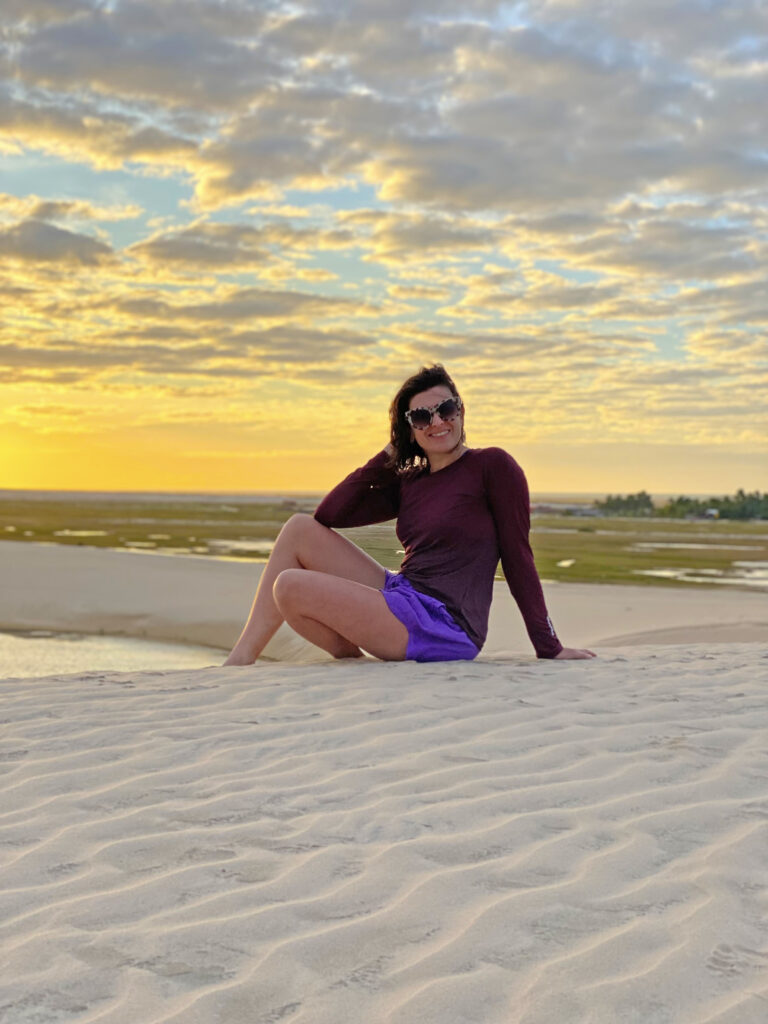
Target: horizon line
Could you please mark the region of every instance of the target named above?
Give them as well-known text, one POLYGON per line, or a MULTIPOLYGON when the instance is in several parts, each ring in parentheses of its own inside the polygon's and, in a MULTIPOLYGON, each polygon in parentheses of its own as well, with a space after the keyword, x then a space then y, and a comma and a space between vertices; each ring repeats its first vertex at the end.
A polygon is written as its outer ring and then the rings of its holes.
MULTIPOLYGON (((325 496, 330 490, 252 490, 246 491, 133 489, 129 490, 110 489, 56 488, 0 488, 0 498, 18 495, 37 495, 54 496, 59 495, 132 497, 143 496, 229 498, 312 498, 325 496)), ((745 486, 729 493, 717 492, 650 491, 646 488, 641 488, 637 491, 617 492, 603 490, 593 491, 544 490, 531 492, 531 499, 579 498, 584 499, 604 498, 610 495, 620 497, 645 491, 650 497, 665 498, 676 497, 707 498, 726 497, 734 495, 740 490, 751 493, 745 486)))

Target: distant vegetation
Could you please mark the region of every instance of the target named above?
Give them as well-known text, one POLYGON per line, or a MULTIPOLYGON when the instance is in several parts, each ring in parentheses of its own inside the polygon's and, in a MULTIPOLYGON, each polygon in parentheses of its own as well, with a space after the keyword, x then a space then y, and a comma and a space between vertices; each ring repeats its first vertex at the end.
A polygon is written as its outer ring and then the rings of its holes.
POLYGON ((715 512, 718 518, 747 520, 752 519, 768 519, 768 494, 762 494, 758 491, 747 493, 740 488, 735 496, 703 499, 698 499, 682 496, 672 499, 662 506, 654 507, 651 497, 644 491, 624 496, 610 495, 603 501, 595 501, 594 505, 602 514, 635 516, 650 515, 668 518, 705 517, 715 512))
MULTIPOLYGON (((764 520, 729 520, 725 528, 702 517, 670 521, 657 514, 638 514, 639 509, 651 508, 650 498, 642 493, 618 501, 618 514, 608 515, 594 507, 581 505, 561 513, 536 512, 531 540, 539 573, 546 580, 673 587, 721 584, 768 589, 768 530, 764 520), (743 542, 723 544, 723 534, 744 538, 743 542)), ((249 500, 233 498, 182 496, 4 496, 0 490, 0 549, 11 543, 50 543, 133 552, 133 557, 210 557, 265 562, 281 527, 294 512, 312 512, 314 500, 249 500)), ((344 530, 345 534, 386 568, 397 569, 402 561, 403 549, 391 522, 344 530)), ((716 506, 714 499, 699 503, 679 498, 677 516, 716 506)))
POLYGON ((646 491, 641 491, 636 494, 630 494, 625 497, 617 495, 608 495, 604 501, 595 501, 594 505, 602 513, 608 515, 626 515, 630 516, 645 515, 650 515, 654 513, 654 507, 650 496, 646 491))

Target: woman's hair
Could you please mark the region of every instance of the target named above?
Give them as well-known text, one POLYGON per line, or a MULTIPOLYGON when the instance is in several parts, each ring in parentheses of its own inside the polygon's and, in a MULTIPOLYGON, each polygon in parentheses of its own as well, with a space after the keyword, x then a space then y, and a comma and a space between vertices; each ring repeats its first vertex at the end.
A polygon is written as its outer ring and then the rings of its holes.
MULTIPOLYGON (((421 447, 411 439, 411 428, 405 417, 411 398, 415 395, 436 386, 446 386, 455 399, 459 397, 455 384, 441 364, 435 364, 429 367, 422 367, 419 371, 404 382, 395 396, 390 406, 391 442, 394 451, 390 458, 389 466, 402 472, 425 465, 427 460, 421 447)), ((462 441, 466 438, 462 429, 462 441)))

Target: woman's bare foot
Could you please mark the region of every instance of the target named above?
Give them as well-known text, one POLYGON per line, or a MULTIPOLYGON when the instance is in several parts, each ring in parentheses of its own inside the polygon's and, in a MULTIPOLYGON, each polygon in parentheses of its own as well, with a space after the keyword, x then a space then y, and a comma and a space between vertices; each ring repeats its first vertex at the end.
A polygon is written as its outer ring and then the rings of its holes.
POLYGON ((256 658, 244 651, 238 649, 237 644, 221 667, 236 666, 247 666, 255 663, 256 658))

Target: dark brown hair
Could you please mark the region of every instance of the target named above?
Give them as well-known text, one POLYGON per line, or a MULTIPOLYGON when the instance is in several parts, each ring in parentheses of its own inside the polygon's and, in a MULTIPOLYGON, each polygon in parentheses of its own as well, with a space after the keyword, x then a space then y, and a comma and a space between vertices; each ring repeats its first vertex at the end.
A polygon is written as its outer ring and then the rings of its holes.
MULTIPOLYGON (((435 364, 429 367, 422 367, 419 371, 404 382, 395 396, 390 407, 391 445, 394 450, 390 458, 390 466, 402 472, 427 465, 427 460, 421 447, 411 439, 411 428, 404 416, 412 396, 436 386, 447 386, 454 398, 460 397, 453 381, 441 364, 435 364)), ((462 429, 462 441, 466 438, 462 429)))

